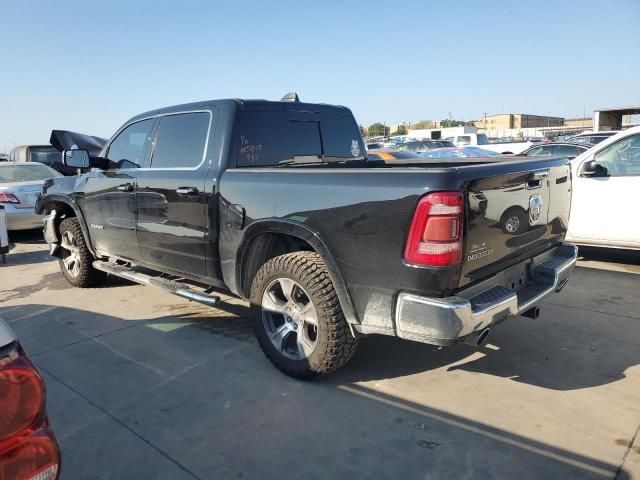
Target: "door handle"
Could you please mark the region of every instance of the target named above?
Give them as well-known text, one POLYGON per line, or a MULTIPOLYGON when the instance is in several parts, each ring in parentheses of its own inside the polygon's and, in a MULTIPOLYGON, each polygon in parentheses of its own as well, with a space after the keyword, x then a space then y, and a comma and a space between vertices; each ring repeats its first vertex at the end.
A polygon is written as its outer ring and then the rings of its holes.
POLYGON ((130 183, 125 183, 127 184, 118 185, 116 188, 118 191, 125 192, 133 192, 134 190, 134 185, 130 183))
POLYGON ((179 195, 197 195, 198 193, 198 189, 194 187, 179 187, 175 192, 179 195))

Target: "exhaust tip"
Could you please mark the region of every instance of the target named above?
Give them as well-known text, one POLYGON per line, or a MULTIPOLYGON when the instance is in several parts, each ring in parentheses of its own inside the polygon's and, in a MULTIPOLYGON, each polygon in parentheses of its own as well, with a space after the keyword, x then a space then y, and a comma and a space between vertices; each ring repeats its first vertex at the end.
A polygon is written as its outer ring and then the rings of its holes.
POLYGON ((464 343, 473 346, 478 347, 484 344, 490 332, 490 328, 486 328, 478 333, 471 335, 464 339, 464 343))
POLYGON ((532 319, 536 319, 540 316, 540 311, 539 307, 532 307, 526 311, 521 314, 521 316, 527 317, 532 319))
POLYGON ((480 346, 484 344, 489 336, 490 330, 491 329, 487 328, 481 332, 477 339, 476 346, 480 346))

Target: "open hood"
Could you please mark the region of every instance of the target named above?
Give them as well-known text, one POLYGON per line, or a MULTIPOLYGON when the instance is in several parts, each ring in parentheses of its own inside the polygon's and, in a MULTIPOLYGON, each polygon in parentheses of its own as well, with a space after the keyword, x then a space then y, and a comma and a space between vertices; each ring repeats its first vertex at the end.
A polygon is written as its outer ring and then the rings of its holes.
POLYGON ((60 130, 52 130, 50 138, 50 144, 59 151, 74 149, 80 149, 87 150, 90 156, 94 157, 98 155, 107 141, 107 139, 95 136, 91 136, 75 132, 60 130))

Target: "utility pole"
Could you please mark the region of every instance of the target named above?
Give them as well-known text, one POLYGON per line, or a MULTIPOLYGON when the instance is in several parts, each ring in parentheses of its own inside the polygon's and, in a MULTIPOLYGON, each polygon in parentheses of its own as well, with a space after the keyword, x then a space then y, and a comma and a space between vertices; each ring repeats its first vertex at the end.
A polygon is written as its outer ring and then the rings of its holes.
POLYGON ((487 112, 485 112, 483 113, 484 121, 484 126, 485 134, 487 134, 487 112))

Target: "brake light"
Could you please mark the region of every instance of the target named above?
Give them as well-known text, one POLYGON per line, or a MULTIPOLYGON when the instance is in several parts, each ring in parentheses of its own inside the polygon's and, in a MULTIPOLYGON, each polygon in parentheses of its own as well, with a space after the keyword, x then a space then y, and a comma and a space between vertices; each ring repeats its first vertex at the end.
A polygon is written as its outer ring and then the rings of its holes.
POLYGON ((18 356, 14 359, 8 358, 4 365, 0 365, 0 405, 2 413, 0 417, 0 445, 26 429, 30 428, 44 409, 44 392, 41 378, 30 361, 24 356, 18 356))
POLYGON ((45 411, 45 392, 43 380, 31 362, 25 355, 22 349, 18 347, 0 360, 0 480, 53 480, 57 478, 60 458, 58 446, 47 422, 45 411))
POLYGON ((464 213, 464 198, 461 192, 435 192, 427 195, 420 200, 414 214, 407 241, 404 256, 406 262, 413 265, 428 266, 447 266, 460 264, 462 254, 462 232, 464 213))
POLYGON ((58 478, 59 462, 59 454, 58 447, 49 428, 45 426, 21 441, 13 448, 0 454, 0 480, 54 480, 58 478))
POLYGON ((9 193, 0 193, 0 203, 15 204, 19 204, 20 200, 13 194, 9 193))

